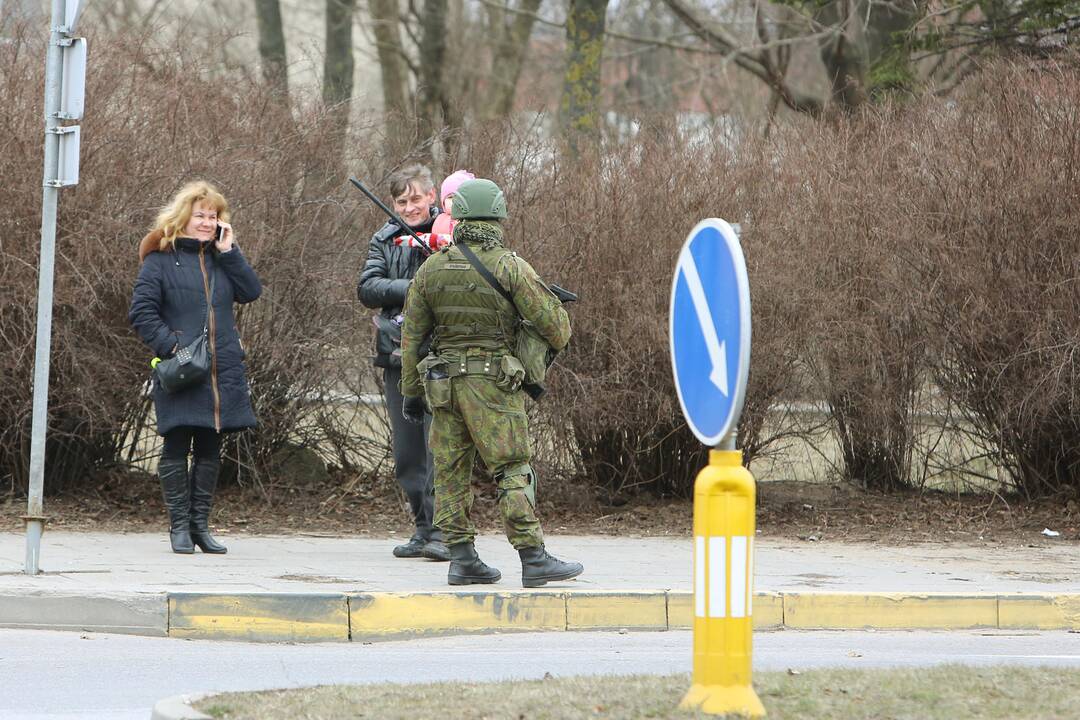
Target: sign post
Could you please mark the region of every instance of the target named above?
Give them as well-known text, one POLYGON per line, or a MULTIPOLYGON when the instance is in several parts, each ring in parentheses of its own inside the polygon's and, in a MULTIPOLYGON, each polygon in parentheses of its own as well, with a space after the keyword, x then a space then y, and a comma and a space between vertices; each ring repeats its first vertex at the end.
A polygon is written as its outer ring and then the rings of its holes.
POLYGON ((86 58, 85 39, 71 37, 81 12, 81 0, 52 0, 50 35, 46 61, 45 96, 45 133, 42 212, 33 397, 32 429, 27 513, 24 517, 26 528, 25 574, 35 575, 40 572, 40 543, 44 531, 43 496, 45 454, 47 429, 57 210, 60 187, 78 184, 79 126, 62 126, 60 120, 78 120, 82 117, 86 58))
POLYGON ((731 225, 720 219, 705 219, 692 230, 681 251, 672 284, 669 319, 671 361, 680 406, 694 435, 710 448, 709 463, 696 477, 694 496, 694 637, 693 684, 680 705, 712 714, 736 713, 754 718, 766 713, 751 684, 752 636, 753 550, 755 527, 755 486, 753 477, 742 465, 742 452, 735 449, 735 430, 743 405, 749 368, 751 328, 749 289, 745 263, 737 235, 731 225))

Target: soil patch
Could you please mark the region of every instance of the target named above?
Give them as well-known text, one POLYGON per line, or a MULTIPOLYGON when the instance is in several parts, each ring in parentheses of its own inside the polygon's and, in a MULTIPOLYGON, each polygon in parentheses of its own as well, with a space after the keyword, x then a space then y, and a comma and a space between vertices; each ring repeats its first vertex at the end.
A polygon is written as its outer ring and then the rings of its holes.
MULTIPOLYGON (((1080 505, 1074 500, 1028 500, 997 495, 959 495, 928 491, 883 495, 840 484, 785 482, 759 483, 757 523, 761 536, 817 541, 881 542, 889 544, 989 540, 1018 544, 1045 543, 1044 528, 1060 533, 1053 541, 1080 541, 1080 505)), ((405 499, 391 479, 349 483, 331 480, 326 486, 284 489, 234 484, 222 490, 214 511, 213 527, 254 534, 306 534, 324 536, 408 536, 412 529, 405 499)), ((545 528, 552 533, 690 537, 692 530, 692 506, 690 500, 632 497, 603 502, 552 486, 539 505, 545 528)), ((122 532, 154 532, 164 528, 165 513, 155 477, 135 473, 121 480, 106 482, 45 499, 48 528, 75 531, 122 532)), ((494 485, 482 482, 475 487, 474 519, 483 532, 500 532, 494 485)), ((10 496, 0 501, 0 531, 21 531, 26 506, 24 497, 10 496)))

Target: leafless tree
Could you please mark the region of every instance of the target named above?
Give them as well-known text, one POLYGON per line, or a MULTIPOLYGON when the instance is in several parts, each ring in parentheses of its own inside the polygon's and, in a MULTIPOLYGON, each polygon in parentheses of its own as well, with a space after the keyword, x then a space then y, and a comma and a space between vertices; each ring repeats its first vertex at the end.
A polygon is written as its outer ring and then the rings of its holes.
POLYGON ((381 76, 386 132, 387 137, 394 143, 400 143, 405 136, 403 121, 410 109, 408 82, 410 63, 403 44, 397 0, 369 0, 368 4, 381 76))
POLYGON ((566 24, 567 47, 565 69, 559 111, 560 124, 564 130, 570 133, 571 147, 577 146, 575 136, 581 134, 594 134, 599 130, 601 118, 600 96, 601 88, 601 70, 604 46, 607 6, 607 0, 570 0, 566 24))
POLYGON ((258 35, 258 47, 261 60, 263 77, 267 84, 287 105, 289 96, 288 72, 286 46, 279 0, 254 0, 258 35))

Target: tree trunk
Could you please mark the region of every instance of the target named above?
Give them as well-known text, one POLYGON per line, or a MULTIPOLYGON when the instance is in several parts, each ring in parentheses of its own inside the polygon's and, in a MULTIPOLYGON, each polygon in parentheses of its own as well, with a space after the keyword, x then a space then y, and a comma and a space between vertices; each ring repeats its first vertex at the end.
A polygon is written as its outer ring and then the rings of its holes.
POLYGON ((326 0, 326 33, 322 98, 331 120, 333 131, 330 140, 335 147, 332 157, 338 161, 338 167, 329 169, 328 176, 342 174, 344 167, 344 155, 350 118, 350 108, 353 85, 354 65, 352 46, 352 29, 355 0, 326 0))
POLYGON ((864 34, 868 67, 868 79, 869 91, 873 94, 890 90, 911 90, 916 81, 909 50, 905 46, 905 41, 919 17, 917 9, 912 2, 879 3, 874 0, 861 0, 858 8, 860 16, 865 17, 864 34), (863 6, 867 2, 871 3, 868 8, 863 6))
POLYGON ((342 105, 341 112, 347 119, 349 109, 348 104, 352 94, 354 67, 352 40, 353 13, 356 0, 326 0, 326 37, 322 94, 325 105, 342 105))
POLYGON ((597 134, 600 127, 601 64, 604 40, 607 0, 570 0, 566 24, 568 44, 566 66, 559 112, 561 126, 569 141, 571 150, 576 153, 578 149, 578 136, 597 134))
MULTIPOLYGON (((425 0, 421 20, 421 44, 419 50, 419 87, 417 92, 419 104, 419 133, 422 140, 433 136, 439 128, 439 119, 445 122, 449 115, 449 100, 443 80, 443 70, 446 59, 446 41, 448 10, 447 0, 425 0)), ((425 147, 431 148, 430 143, 425 143, 425 147)))
POLYGON ((822 38, 819 42, 819 53, 824 64, 831 87, 830 103, 840 110, 850 112, 868 100, 866 88, 866 64, 865 49, 851 26, 851 0, 833 0, 815 12, 814 19, 823 26, 834 27, 837 31, 822 38))
POLYGON ((493 63, 492 82, 489 100, 482 112, 489 118, 504 117, 510 114, 513 110, 517 87, 524 61, 527 54, 533 26, 542 0, 522 0, 519 14, 515 14, 511 23, 504 33, 500 33, 500 41, 496 47, 493 63))
POLYGON ((280 5, 279 0, 254 0, 258 33, 258 49, 262 64, 262 74, 265 81, 276 95, 287 103, 289 93, 285 37, 283 31, 280 5))
POLYGON ((406 136, 403 120, 407 113, 409 105, 407 94, 407 69, 404 59, 404 52, 401 36, 397 0, 370 0, 369 5, 381 75, 387 136, 392 143, 400 142, 406 136))

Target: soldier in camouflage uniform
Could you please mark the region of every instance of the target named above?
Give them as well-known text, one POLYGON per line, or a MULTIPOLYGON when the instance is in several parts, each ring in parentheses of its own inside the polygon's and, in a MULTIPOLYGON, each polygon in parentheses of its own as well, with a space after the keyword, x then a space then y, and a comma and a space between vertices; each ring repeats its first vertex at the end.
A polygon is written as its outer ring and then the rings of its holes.
POLYGON ((429 443, 435 459, 435 523, 442 530, 452 558, 447 578, 451 585, 497 582, 502 574, 479 560, 474 547, 476 529, 470 518, 472 469, 478 453, 498 484, 499 507, 507 536, 521 557, 523 586, 532 587, 575 577, 583 571, 582 564, 559 561, 545 551, 541 527, 535 513, 535 483, 522 384, 525 372, 521 362, 512 353, 519 321, 530 321, 553 349, 562 350, 570 338, 569 318, 558 299, 544 286, 530 265, 504 246, 501 221, 506 217, 505 197, 494 182, 478 179, 460 185, 453 206, 455 244, 430 257, 419 269, 407 293, 402 340, 402 374, 403 416, 417 423, 423 419, 425 395, 433 415, 429 443), (462 253, 460 245, 465 243, 513 299, 513 304, 491 286, 462 253), (431 352, 421 360, 418 347, 430 336, 431 352))

